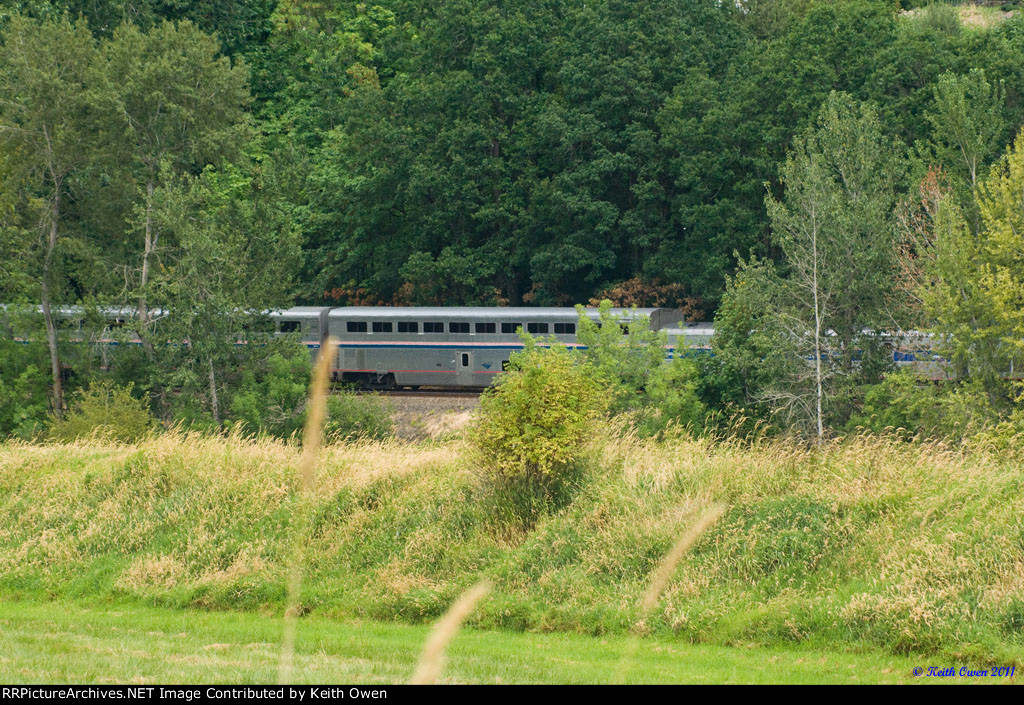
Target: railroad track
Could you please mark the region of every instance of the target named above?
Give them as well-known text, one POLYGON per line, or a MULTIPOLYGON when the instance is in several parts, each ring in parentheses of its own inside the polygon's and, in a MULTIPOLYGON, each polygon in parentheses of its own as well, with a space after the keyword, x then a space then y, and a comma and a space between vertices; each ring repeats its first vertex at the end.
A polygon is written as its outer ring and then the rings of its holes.
POLYGON ((357 390, 356 394, 382 394, 391 397, 411 397, 434 398, 456 398, 471 399, 479 396, 483 390, 481 389, 462 389, 458 390, 448 389, 425 389, 421 388, 416 390, 404 389, 382 390, 357 390))

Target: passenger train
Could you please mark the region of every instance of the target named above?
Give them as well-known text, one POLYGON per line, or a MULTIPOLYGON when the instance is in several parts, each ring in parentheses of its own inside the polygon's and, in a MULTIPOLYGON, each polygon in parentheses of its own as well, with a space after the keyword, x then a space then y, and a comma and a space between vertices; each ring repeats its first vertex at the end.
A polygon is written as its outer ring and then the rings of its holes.
MULTIPOLYGON (((328 336, 336 340, 332 370, 333 379, 381 389, 426 386, 457 387, 487 387, 509 362, 511 353, 524 348, 517 332, 520 328, 532 335, 557 340, 570 348, 581 347, 576 338, 578 315, 575 308, 420 307, 309 307, 272 313, 277 333, 300 333, 306 346, 317 352, 328 336)), ((679 310, 663 308, 611 309, 612 315, 625 325, 643 316, 652 329, 667 334, 666 358, 712 354, 713 323, 687 321, 679 310)), ((930 336, 914 334, 889 342, 894 365, 912 368, 924 378, 939 379, 945 378, 944 359, 930 349, 930 336)), ((600 315, 595 307, 584 311, 595 323, 600 315)))
MULTIPOLYGON (((332 379, 374 389, 429 387, 487 388, 508 364, 511 354, 524 348, 518 330, 547 339, 553 338, 571 348, 583 347, 577 342, 577 309, 569 307, 297 307, 268 313, 267 333, 297 336, 317 359, 329 337, 337 343, 331 352, 332 379)), ((712 323, 687 321, 679 310, 663 308, 612 309, 612 314, 624 325, 644 316, 653 330, 665 331, 667 338, 666 358, 710 354, 714 331, 712 323)), ((923 377, 938 379, 945 377, 943 359, 931 351, 929 336, 906 337, 890 346, 896 366, 913 368, 923 377)), ((92 339, 93 343, 112 345, 140 343, 130 329, 134 310, 111 308, 99 310, 107 325, 104 331, 92 339)), ((63 328, 84 330, 85 311, 78 307, 65 307, 54 310, 63 328)), ((595 323, 600 315, 595 307, 584 311, 595 323)), ((5 307, 0 306, 0 328, 2 332, 5 307)), ((151 312, 157 319, 167 314, 161 310, 151 312)))
MULTIPOLYGON (((512 353, 524 347, 518 333, 520 329, 534 336, 553 338, 569 347, 577 347, 577 311, 573 308, 419 307, 302 307, 272 313, 276 331, 283 334, 298 332, 307 347, 318 351, 329 336, 336 341, 336 350, 332 351, 332 376, 337 381, 353 382, 368 388, 383 388, 431 386, 476 388, 489 386, 507 365, 512 353)), ((681 312, 662 308, 613 309, 612 313, 625 325, 643 315, 653 329, 682 331, 685 324, 681 312)), ((586 314, 596 321, 597 309, 588 309, 586 314)), ((710 345, 710 335, 703 343, 710 345)))

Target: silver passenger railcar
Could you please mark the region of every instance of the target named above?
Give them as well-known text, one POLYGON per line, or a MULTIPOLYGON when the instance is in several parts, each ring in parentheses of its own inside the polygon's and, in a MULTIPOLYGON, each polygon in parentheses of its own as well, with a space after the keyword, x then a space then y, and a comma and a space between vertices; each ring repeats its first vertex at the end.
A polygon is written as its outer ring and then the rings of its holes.
POLYGON ((327 317, 332 307, 302 306, 280 311, 273 311, 268 314, 274 324, 275 332, 282 335, 287 334, 297 335, 310 351, 313 358, 315 360, 322 343, 327 338, 328 324, 327 317))
MULTIPOLYGON (((518 332, 519 328, 534 336, 552 337, 571 347, 577 346, 576 331, 578 315, 574 308, 416 307, 302 307, 274 313, 275 325, 279 333, 298 333, 315 358, 328 335, 336 341, 332 362, 332 379, 380 389, 427 386, 478 388, 489 386, 508 363, 511 353, 523 348, 518 332)), ((625 323, 640 315, 648 317, 651 327, 657 329, 681 324, 683 317, 677 310, 647 308, 643 309, 616 309, 612 312, 625 323)), ((588 315, 597 320, 597 309, 588 309, 588 315)))
MULTIPOLYGON (((375 388, 434 386, 476 388, 489 386, 508 363, 511 354, 524 346, 517 333, 521 329, 532 335, 555 338, 569 347, 576 346, 578 312, 572 308, 418 307, 339 307, 328 313, 328 334, 338 341, 333 378, 375 388)), ((682 319, 676 312, 663 309, 642 309, 634 311, 620 310, 615 312, 626 320, 637 315, 647 315, 654 327, 682 319)))

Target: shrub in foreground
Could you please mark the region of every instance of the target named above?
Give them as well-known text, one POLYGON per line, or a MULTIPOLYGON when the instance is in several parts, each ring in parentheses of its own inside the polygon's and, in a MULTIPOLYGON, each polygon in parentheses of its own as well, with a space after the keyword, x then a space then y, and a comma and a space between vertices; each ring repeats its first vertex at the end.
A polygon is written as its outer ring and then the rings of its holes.
POLYGON ((261 432, 285 438, 302 429, 305 416, 305 406, 311 372, 311 365, 308 351, 302 345, 281 345, 260 364, 255 360, 245 367, 239 388, 232 400, 230 409, 233 419, 242 423, 245 429, 253 433, 261 432))
POLYGON ((49 439, 61 442, 69 442, 77 439, 95 436, 123 442, 133 442, 142 438, 155 427, 155 421, 149 410, 149 399, 133 397, 133 385, 117 386, 107 380, 95 381, 86 389, 79 392, 63 419, 53 421, 47 435, 49 439))
POLYGON ((508 372, 499 377, 495 385, 482 395, 478 421, 470 433, 470 442, 476 452, 478 465, 493 495, 495 508, 507 507, 515 519, 527 520, 536 515, 546 501, 561 492, 576 470, 588 438, 592 437, 608 404, 607 397, 591 367, 580 361, 560 344, 553 343, 550 348, 538 346, 533 339, 524 335, 525 351, 512 355, 508 372))
MULTIPOLYGON (((232 420, 240 422, 246 431, 253 434, 261 433, 284 438, 300 433, 305 424, 307 399, 312 368, 306 347, 286 341, 274 343, 279 347, 262 362, 255 361, 245 369, 239 388, 231 403, 232 420)), ((391 408, 386 399, 378 395, 361 395, 349 390, 332 390, 327 402, 327 418, 324 431, 327 438, 338 440, 357 437, 379 439, 393 434, 394 426, 391 408)))
POLYGON ((578 460, 586 440, 593 430, 593 423, 606 407, 598 382, 587 366, 579 364, 563 346, 541 347, 527 337, 524 352, 513 354, 508 372, 500 377, 496 384, 482 394, 479 420, 471 435, 472 443, 479 452, 486 472, 496 478, 532 477, 539 479, 555 477, 578 460))
POLYGON ((910 371, 900 370, 885 377, 881 382, 863 388, 863 402, 859 411, 853 414, 846 426, 846 432, 855 432, 861 429, 879 433, 895 430, 904 435, 955 441, 968 439, 982 433, 990 433, 994 428, 1007 425, 1014 428, 1014 434, 1020 430, 1012 414, 1001 421, 999 409, 994 408, 982 385, 968 381, 935 384, 919 378, 910 371))
POLYGON ((666 363, 664 350, 668 342, 666 332, 651 330, 648 316, 639 315, 629 322, 612 313, 610 300, 600 302, 598 322, 592 321, 582 307, 578 307, 578 341, 583 347, 582 358, 599 380, 608 397, 610 411, 614 414, 624 414, 631 418, 634 429, 644 436, 658 435, 672 425, 702 427, 709 412, 698 396, 698 371, 693 360, 678 358, 666 363))

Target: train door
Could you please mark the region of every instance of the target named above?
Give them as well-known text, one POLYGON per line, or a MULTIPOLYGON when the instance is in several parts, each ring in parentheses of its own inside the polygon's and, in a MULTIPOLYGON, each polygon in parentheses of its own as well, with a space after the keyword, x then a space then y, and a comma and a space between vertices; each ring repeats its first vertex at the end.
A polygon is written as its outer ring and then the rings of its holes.
POLYGON ((473 353, 469 351, 458 351, 456 360, 457 384, 460 386, 476 386, 473 373, 473 353))

